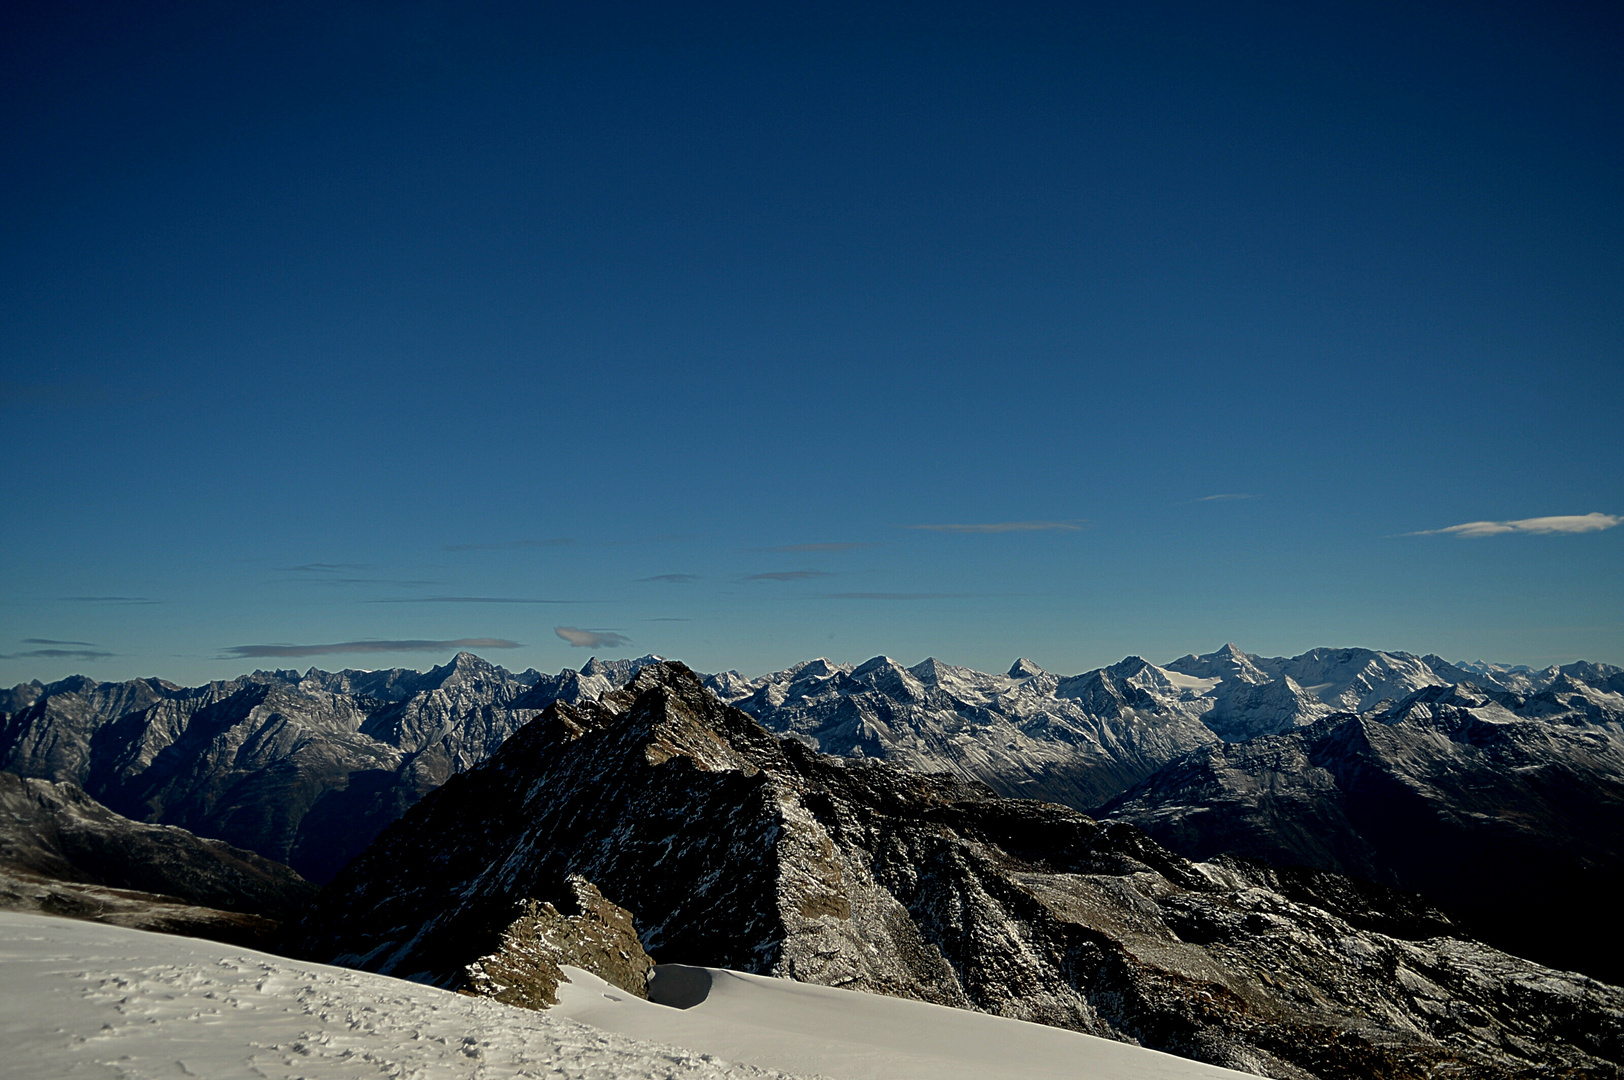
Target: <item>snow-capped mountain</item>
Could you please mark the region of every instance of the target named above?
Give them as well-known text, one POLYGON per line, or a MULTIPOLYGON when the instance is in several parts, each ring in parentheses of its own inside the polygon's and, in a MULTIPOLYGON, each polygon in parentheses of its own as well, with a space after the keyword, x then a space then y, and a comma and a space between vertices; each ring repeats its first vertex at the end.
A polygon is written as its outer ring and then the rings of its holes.
MULTIPOLYGON (((1422 687, 1384 709, 1357 715, 1338 714, 1296 730, 1240 743, 1215 743, 1169 764, 1105 807, 1102 815, 1134 823, 1171 848, 1194 859, 1229 853, 1341 872, 1417 891, 1464 919, 1474 934, 1521 955, 1624 983, 1624 944, 1579 913, 1607 911, 1624 887, 1624 695, 1580 681, 1563 669, 1543 689, 1527 697, 1466 684, 1422 687)), ((1583 672, 1607 686, 1617 675, 1610 669, 1583 672)))
POLYGON ((1080 676, 1061 678, 1019 659, 1004 676, 990 675, 929 658, 909 669, 882 655, 856 667, 817 659, 746 683, 730 677, 710 677, 706 684, 724 700, 750 714, 770 730, 796 738, 827 754, 885 759, 918 771, 944 773, 986 782, 1005 795, 1051 799, 1081 808, 1094 807, 1170 760, 1218 738, 1201 723, 1195 699, 1202 686, 1135 658, 1080 676))
MULTIPOLYGON (((409 805, 488 755, 553 700, 577 703, 607 694, 658 657, 589 662, 577 671, 511 673, 464 652, 432 671, 271 671, 189 689, 155 679, 106 684, 79 677, 46 686, 31 682, 0 693, 0 767, 26 776, 77 783, 115 810, 138 820, 179 825, 289 864, 313 881, 325 881, 409 805)), ((1233 646, 1158 666, 1136 657, 1080 675, 1059 677, 1022 658, 1001 675, 926 660, 909 668, 883 656, 855 666, 817 659, 751 680, 733 671, 707 677, 706 686, 768 727, 830 754, 886 759, 916 770, 979 780, 1008 796, 1047 799, 1090 812, 1191 751, 1302 728, 1340 711, 1379 710, 1421 689, 1470 684, 1497 695, 1519 716, 1562 722, 1568 717, 1616 718, 1624 674, 1609 666, 1583 663, 1536 672, 1361 649, 1318 649, 1290 659, 1252 656, 1233 646)))
POLYGON ((246 848, 293 867, 312 881, 325 881, 411 803, 485 757, 554 698, 577 700, 609 691, 638 667, 657 659, 600 663, 550 677, 530 670, 516 675, 466 652, 427 672, 396 669, 377 671, 265 671, 189 689, 155 679, 106 684, 79 677, 48 685, 24 684, 5 693, 14 710, 0 717, 0 767, 24 776, 75 783, 119 813, 135 819, 178 826, 246 848))
POLYGON ((1540 673, 1493 668, 1469 671, 1433 657, 1359 649, 1317 649, 1292 658, 1265 658, 1228 645, 1208 655, 1187 655, 1160 667, 1136 657, 1080 675, 1058 678, 1022 658, 1001 676, 927 660, 908 668, 883 655, 855 667, 818 658, 750 681, 733 672, 707 677, 707 687, 769 728, 831 754, 885 758, 918 770, 981 780, 1005 795, 1048 799, 1090 811, 1157 770, 1197 748, 1294 730, 1338 712, 1361 712, 1388 706, 1423 688, 1474 682, 1496 691, 1542 694, 1564 679, 1613 679, 1605 665, 1581 664, 1540 673))
MULTIPOLYGON (((1422 1076, 1613 1075, 1624 1055, 1624 990, 1512 957, 1458 935, 1448 919, 1412 897, 1322 872, 1277 870, 1232 858, 1194 864, 1167 851, 1128 824, 1100 824, 1057 804, 1000 798, 981 784, 910 772, 884 762, 819 756, 797 739, 781 739, 721 702, 687 669, 671 662, 642 669, 625 689, 574 705, 558 701, 483 763, 422 799, 332 881, 295 935, 304 956, 458 987, 512 926, 534 915, 534 900, 568 904, 575 874, 632 917, 654 960, 734 969, 978 1010, 1114 1038, 1264 1075, 1329 1080, 1422 1076)), ((969 680, 957 671, 862 667, 888 695, 969 680)), ((1114 694, 1161 676, 1139 669, 1081 683, 1080 694, 1114 694)))

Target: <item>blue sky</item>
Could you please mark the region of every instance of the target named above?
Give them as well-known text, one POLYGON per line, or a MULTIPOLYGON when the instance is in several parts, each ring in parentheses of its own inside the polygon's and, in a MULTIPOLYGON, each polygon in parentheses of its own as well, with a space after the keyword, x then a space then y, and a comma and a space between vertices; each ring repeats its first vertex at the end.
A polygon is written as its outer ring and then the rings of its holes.
POLYGON ((1068 672, 1139 654, 1161 661, 1231 641, 1269 655, 1350 644, 1512 662, 1624 659, 1624 16, 1601 5, 982 5, 412 5, 12 5, 0 20, 0 456, 0 684, 72 673, 198 680, 260 667, 428 665, 466 641, 505 666, 547 668, 648 651, 753 674, 815 655, 925 657, 999 670, 1020 654, 1068 672), (1585 516, 1584 520, 1442 532, 1457 525, 1585 516))

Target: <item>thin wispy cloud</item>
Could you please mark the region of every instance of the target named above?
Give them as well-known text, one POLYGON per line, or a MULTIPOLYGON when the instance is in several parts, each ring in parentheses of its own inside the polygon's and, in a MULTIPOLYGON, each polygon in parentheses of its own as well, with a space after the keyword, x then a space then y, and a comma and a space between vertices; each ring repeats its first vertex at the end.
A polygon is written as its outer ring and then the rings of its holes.
POLYGON ((1195 501, 1228 501, 1245 500, 1257 498, 1257 495, 1248 493, 1220 493, 1197 498, 1195 501))
POLYGON ((1512 533, 1541 535, 1586 533, 1606 530, 1624 524, 1624 517, 1593 512, 1589 514, 1539 517, 1526 519, 1499 521, 1477 521, 1431 530, 1423 530, 1407 534, 1412 536, 1449 535, 1465 538, 1475 538, 1512 533))
POLYGON ((117 655, 100 649, 93 643, 87 642, 37 638, 22 639, 24 644, 47 646, 12 654, 0 654, 0 659, 54 659, 95 660, 109 658, 117 655))
POLYGON ((968 534, 991 534, 1015 532, 1048 531, 1080 531, 1084 525, 1075 521, 1013 521, 1005 522, 963 524, 922 524, 903 527, 916 530, 968 534))
MULTIPOLYGON (((328 587, 352 585, 384 585, 400 587, 421 587, 447 584, 442 581, 419 579, 397 579, 354 577, 337 577, 317 575, 296 579, 302 584, 320 587, 328 587)), ((283 579, 276 584, 285 584, 287 579, 283 579)))
POLYGON ((747 575, 743 580, 752 581, 791 581, 833 576, 831 573, 817 570, 793 570, 791 571, 770 572, 747 575))
POLYGON ((670 573, 635 579, 639 582, 648 582, 682 584, 691 583, 700 580, 699 575, 686 573, 670 573))
POLYGON ((961 598, 971 594, 957 593, 863 592, 840 592, 827 594, 830 598, 850 600, 873 600, 896 601, 927 600, 961 598))
POLYGON ((510 649, 523 647, 521 643, 499 638, 473 638, 448 640, 396 639, 368 639, 348 642, 315 644, 259 644, 228 647, 222 651, 230 658, 291 658, 332 655, 391 653, 435 653, 468 649, 510 649))
POLYGON ((293 566, 275 568, 279 571, 291 573, 304 573, 327 574, 359 571, 370 568, 367 564, 331 563, 312 562, 293 566))
POLYGON ((832 542, 830 543, 812 543, 794 544, 763 548, 751 549, 757 551, 779 553, 805 553, 840 552, 877 546, 869 542, 832 542))
POLYGON ((431 596, 419 597, 374 598, 368 603, 393 604, 446 603, 461 604, 517 604, 540 605, 565 605, 591 603, 595 601, 539 598, 527 598, 476 596, 431 596))
POLYGON ((493 543, 469 543, 440 545, 439 550, 445 552, 496 551, 505 550, 518 550, 571 545, 576 542, 574 538, 563 537, 537 540, 521 540, 493 543))
POLYGON ((623 635, 612 631, 592 630, 566 626, 556 626, 555 635, 569 643, 572 647, 598 649, 617 648, 630 643, 630 639, 623 635))

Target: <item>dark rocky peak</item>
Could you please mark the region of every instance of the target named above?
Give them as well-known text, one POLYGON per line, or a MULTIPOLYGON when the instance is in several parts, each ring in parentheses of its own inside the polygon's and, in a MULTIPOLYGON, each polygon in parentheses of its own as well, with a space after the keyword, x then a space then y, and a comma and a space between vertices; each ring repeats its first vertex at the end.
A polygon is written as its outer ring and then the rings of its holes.
POLYGON ((425 674, 424 683, 437 688, 457 684, 503 679, 509 673, 470 652, 464 651, 458 653, 446 664, 434 668, 425 674))
POLYGON ((273 682, 296 685, 303 680, 304 676, 296 670, 290 669, 282 669, 268 670, 257 669, 245 678, 252 681, 261 682, 273 682))
POLYGON ((472 993, 523 1008, 544 1009, 556 1004, 558 985, 570 981, 561 968, 565 965, 580 968, 638 997, 648 999, 654 964, 640 943, 631 914, 603 897, 596 887, 576 874, 565 881, 573 901, 561 910, 555 904, 528 900, 519 906, 522 913, 502 932, 499 950, 466 966, 467 989, 472 993))
POLYGON ((743 713, 722 704, 680 663, 654 665, 599 701, 553 704, 483 764, 420 801, 332 881, 293 939, 300 955, 462 987, 495 956, 495 982, 571 933, 551 920, 514 930, 515 919, 580 901, 581 879, 635 920, 643 948, 662 962, 719 966, 963 1007, 1099 1034, 1211 1062, 1293 1080, 1450 1075, 1491 1080, 1533 1075, 1613 1076, 1624 1053, 1624 991, 1536 966, 1455 936, 1423 906, 1329 875, 1185 862, 1130 825, 1103 825, 1056 804, 998 798, 980 784, 821 756, 792 740, 778 740, 743 713))
POLYGON ((38 698, 72 695, 83 700, 100 722, 105 722, 131 711, 147 707, 156 702, 186 691, 174 684, 155 678, 136 679, 119 682, 100 682, 81 675, 75 675, 44 686, 38 698))
POLYGON ((1011 678, 1029 678, 1042 676, 1049 673, 1030 660, 1023 657, 1016 660, 1008 670, 1007 676, 1011 678))
POLYGON ((100 683, 86 676, 75 674, 53 682, 45 686, 43 696, 72 693, 88 698, 100 683))

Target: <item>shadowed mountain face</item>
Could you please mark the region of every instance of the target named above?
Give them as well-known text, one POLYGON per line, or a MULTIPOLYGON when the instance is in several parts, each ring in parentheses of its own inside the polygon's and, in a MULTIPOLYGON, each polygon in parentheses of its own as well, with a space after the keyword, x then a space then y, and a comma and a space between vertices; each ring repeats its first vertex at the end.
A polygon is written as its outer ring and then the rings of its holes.
POLYGON ((1510 952, 1624 983, 1624 945, 1617 934, 1600 930, 1597 921, 1624 893, 1624 734, 1617 718, 1624 701, 1563 676, 1529 699, 1459 687, 1436 687, 1417 692, 1391 708, 1367 715, 1333 717, 1288 734, 1204 748, 1161 770, 1105 808, 1105 815, 1136 824, 1166 846, 1196 859, 1224 852, 1347 873, 1417 891, 1459 916, 1473 932, 1510 952))
POLYGON ((182 829, 134 822, 97 803, 76 786, 0 773, 0 905, 116 922, 120 925, 179 932, 263 945, 279 923, 302 914, 317 890, 287 867, 218 841, 199 838, 182 829))
POLYGON ((556 702, 480 766, 453 779, 406 812, 332 882, 293 938, 308 957, 459 986, 468 964, 499 949, 503 932, 534 901, 564 903, 574 874, 635 916, 644 946, 660 961, 714 965, 952 1005, 1082 1030, 1276 1077, 1509 1077, 1541 1072, 1615 1078, 1624 1055, 1624 990, 1536 966, 1457 936, 1444 916, 1409 897, 1321 872, 1276 870, 1237 860, 1189 863, 1125 824, 1101 825, 1064 806, 1000 798, 983 785, 819 755, 794 739, 781 740, 711 694, 678 663, 644 668, 624 690, 574 705, 556 702))
POLYGON ((76 783, 113 809, 134 819, 176 825, 241 846, 292 866, 313 881, 325 881, 402 811, 455 773, 487 758, 508 736, 554 698, 574 700, 612 690, 613 667, 546 677, 530 670, 517 676, 465 652, 432 671, 259 672, 240 679, 187 689, 153 679, 113 684, 77 678, 48 686, 24 684, 6 695, 15 710, 0 719, 0 766, 26 776, 76 783))

